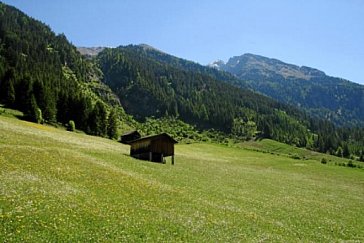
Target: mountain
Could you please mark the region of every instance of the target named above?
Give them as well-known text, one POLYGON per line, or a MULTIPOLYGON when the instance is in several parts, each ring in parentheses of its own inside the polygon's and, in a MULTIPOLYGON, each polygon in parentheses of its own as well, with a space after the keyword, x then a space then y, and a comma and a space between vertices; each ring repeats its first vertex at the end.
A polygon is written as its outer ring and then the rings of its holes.
POLYGON ((364 126, 364 86, 344 79, 329 76, 319 70, 304 66, 299 67, 295 65, 285 63, 279 60, 251 54, 245 54, 243 55, 230 58, 227 63, 221 61, 215 62, 209 65, 220 70, 228 72, 240 79, 239 81, 234 80, 233 84, 237 86, 245 88, 247 87, 273 98, 279 101, 301 107, 308 111, 311 115, 327 119, 341 126, 364 126))
POLYGON ((312 137, 308 131, 311 122, 304 113, 290 106, 279 103, 270 98, 253 92, 247 89, 237 89, 225 81, 231 79, 237 79, 229 74, 160 52, 154 48, 148 48, 144 45, 131 45, 105 49, 97 55, 97 62, 104 74, 103 80, 118 96, 125 110, 141 121, 150 116, 159 117, 170 115, 177 116, 184 121, 203 129, 211 128, 230 133, 246 136, 253 136, 255 132, 260 131, 263 136, 273 138, 280 141, 301 146, 305 146, 313 143, 312 137))
POLYGON ((81 54, 85 56, 92 57, 97 56, 101 51, 105 49, 105 47, 77 47, 77 49, 81 54))
MULTIPOLYGON (((107 48, 98 54, 96 61, 103 73, 103 82, 109 86, 118 96, 126 111, 142 122, 148 117, 174 116, 202 130, 209 129, 216 129, 238 138, 248 139, 255 135, 266 137, 289 144, 303 146, 323 152, 335 153, 339 149, 344 148, 359 156, 364 145, 363 137, 364 129, 358 128, 337 128, 331 123, 323 119, 319 119, 308 116, 306 112, 287 104, 280 103, 271 98, 256 93, 247 88, 237 88, 233 85, 239 84, 243 87, 241 80, 231 74, 170 55, 155 48, 144 45, 137 45, 121 46, 117 48, 107 48)), ((312 75, 316 72, 311 71, 312 75)))
POLYGON ((208 67, 217 69, 218 70, 222 70, 221 67, 225 65, 225 62, 222 60, 218 60, 216 61, 215 61, 207 65, 208 67))
POLYGON ((85 59, 67 39, 63 34, 57 35, 46 25, 30 17, 13 7, 0 3, 0 103, 4 104, 9 107, 23 111, 28 119, 37 122, 61 123, 66 124, 71 120, 75 121, 77 129, 83 130, 91 134, 106 135, 105 124, 100 125, 106 121, 108 112, 115 107, 122 113, 119 99, 113 94, 109 87, 100 81, 103 72, 90 60, 85 59))
MULTIPOLYGON (((234 126, 234 121, 254 122, 258 130, 262 131, 265 124, 273 118, 281 115, 290 120, 295 120, 303 116, 299 111, 289 106, 281 104, 271 99, 248 90, 237 89, 233 86, 219 80, 214 77, 225 73, 216 74, 218 71, 195 63, 172 56, 151 48, 147 48, 143 45, 130 45, 102 51, 97 57, 99 65, 104 74, 104 82, 118 95, 125 110, 141 121, 146 117, 152 116, 161 117, 167 114, 177 116, 189 123, 196 125, 202 129, 209 128, 218 129, 230 133, 234 126)), ((299 130, 304 134, 307 129, 300 123, 292 123, 292 128, 299 130)), ((271 122, 272 126, 280 130, 286 130, 271 122)))

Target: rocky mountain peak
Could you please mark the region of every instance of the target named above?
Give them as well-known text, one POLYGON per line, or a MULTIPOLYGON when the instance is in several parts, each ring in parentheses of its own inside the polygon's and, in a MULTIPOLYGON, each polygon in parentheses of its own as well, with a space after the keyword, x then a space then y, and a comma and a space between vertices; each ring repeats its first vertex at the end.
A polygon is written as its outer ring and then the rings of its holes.
POLYGON ((254 73, 268 78, 274 76, 280 76, 285 79, 295 78, 296 79, 310 80, 311 78, 325 76, 325 73, 319 70, 311 68, 304 66, 301 67, 296 65, 286 63, 281 61, 277 59, 269 58, 263 56, 247 53, 240 56, 235 56, 229 59, 226 65, 220 67, 220 69, 230 72, 237 76, 241 76, 248 73, 254 73))
POLYGON ((225 65, 225 62, 221 60, 217 60, 215 61, 214 61, 208 64, 207 66, 212 67, 210 68, 215 68, 219 70, 221 69, 221 67, 225 65))

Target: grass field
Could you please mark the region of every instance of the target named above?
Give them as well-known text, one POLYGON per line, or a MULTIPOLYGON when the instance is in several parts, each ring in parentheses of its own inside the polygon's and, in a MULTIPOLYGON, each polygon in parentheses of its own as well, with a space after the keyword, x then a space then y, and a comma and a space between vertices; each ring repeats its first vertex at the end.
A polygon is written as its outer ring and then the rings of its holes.
POLYGON ((249 144, 248 148, 230 148, 222 145, 206 144, 176 145, 176 165, 151 163, 133 159, 128 156, 129 147, 114 141, 61 130, 55 128, 22 121, 0 115, 0 242, 24 241, 28 242, 125 241, 151 241, 226 242, 247 241, 258 242, 265 241, 288 242, 306 241, 321 242, 334 242, 343 241, 364 242, 364 170, 320 163, 316 157, 303 160, 292 159, 282 151, 289 149, 268 141, 261 144, 249 144), (275 154, 252 151, 261 145, 276 150, 275 154))
MULTIPOLYGON (((302 148, 297 148, 299 147, 292 146, 272 140, 268 139, 263 139, 265 140, 243 142, 243 143, 238 144, 238 147, 249 150, 254 151, 273 154, 273 155, 277 155, 284 156, 296 159, 311 160, 315 160, 320 162, 322 158, 325 158, 329 163, 334 164, 347 164, 349 160, 343 159, 339 157, 320 153, 302 148)), ((350 161, 359 167, 363 168, 364 163, 352 160, 350 161)))

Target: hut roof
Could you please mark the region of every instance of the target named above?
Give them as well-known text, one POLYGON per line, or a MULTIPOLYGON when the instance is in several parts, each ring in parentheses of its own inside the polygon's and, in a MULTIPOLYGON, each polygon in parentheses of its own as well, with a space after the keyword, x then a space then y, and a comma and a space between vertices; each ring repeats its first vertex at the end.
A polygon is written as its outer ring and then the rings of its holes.
POLYGON ((127 142, 130 144, 134 144, 133 143, 142 141, 146 140, 150 140, 151 141, 156 140, 162 138, 166 138, 172 142, 174 144, 179 143, 169 135, 167 133, 163 133, 161 134, 155 135, 143 137, 132 141, 127 142))
POLYGON ((125 144, 129 144, 129 142, 140 138, 141 136, 139 132, 135 130, 133 131, 132 131, 125 133, 122 135, 121 136, 120 142, 125 144))
POLYGON ((140 134, 138 131, 134 130, 127 132, 121 135, 121 136, 125 136, 130 135, 136 133, 136 134, 140 134))

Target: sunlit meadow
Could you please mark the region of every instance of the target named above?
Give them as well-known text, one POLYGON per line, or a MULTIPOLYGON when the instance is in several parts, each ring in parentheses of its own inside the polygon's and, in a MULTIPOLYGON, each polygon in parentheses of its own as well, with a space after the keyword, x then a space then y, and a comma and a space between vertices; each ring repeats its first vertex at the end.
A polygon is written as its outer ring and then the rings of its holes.
POLYGON ((129 147, 114 141, 27 122, 8 117, 0 116, 0 241, 52 242, 99 241, 186 241, 190 242, 263 241, 295 242, 299 241, 330 242, 351 240, 355 242, 364 242, 364 169, 335 166, 332 162, 324 165, 316 159, 297 160, 283 154, 252 151, 257 146, 249 144, 246 148, 233 148, 221 145, 208 144, 176 145, 176 162, 173 167, 168 159, 166 165, 136 160, 128 157, 129 147))

